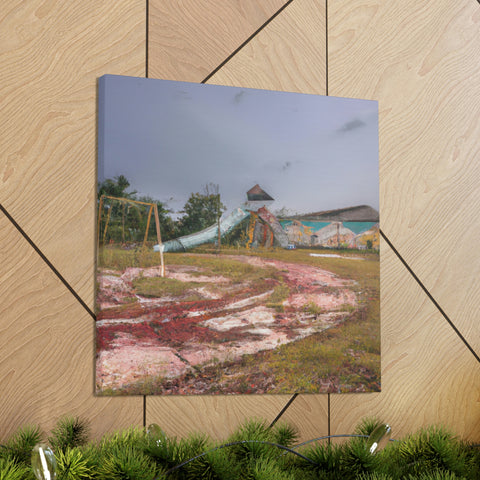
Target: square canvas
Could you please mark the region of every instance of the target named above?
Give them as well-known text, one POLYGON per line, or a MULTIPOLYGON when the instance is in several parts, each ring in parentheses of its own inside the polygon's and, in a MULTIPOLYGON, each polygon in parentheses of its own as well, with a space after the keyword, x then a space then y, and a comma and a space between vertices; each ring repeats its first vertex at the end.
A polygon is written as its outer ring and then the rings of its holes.
POLYGON ((101 395, 267 394, 367 392, 380 391, 380 321, 378 105, 375 101, 108 75, 99 79, 96 307, 96 392, 101 395))

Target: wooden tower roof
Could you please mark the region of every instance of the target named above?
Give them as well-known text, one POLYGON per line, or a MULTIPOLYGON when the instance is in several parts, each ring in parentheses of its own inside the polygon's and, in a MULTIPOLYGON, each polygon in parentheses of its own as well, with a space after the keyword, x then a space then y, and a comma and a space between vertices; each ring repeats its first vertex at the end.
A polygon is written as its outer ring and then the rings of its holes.
POLYGON ((267 193, 257 184, 253 187, 248 191, 247 190, 247 195, 248 201, 273 201, 274 199, 267 193))

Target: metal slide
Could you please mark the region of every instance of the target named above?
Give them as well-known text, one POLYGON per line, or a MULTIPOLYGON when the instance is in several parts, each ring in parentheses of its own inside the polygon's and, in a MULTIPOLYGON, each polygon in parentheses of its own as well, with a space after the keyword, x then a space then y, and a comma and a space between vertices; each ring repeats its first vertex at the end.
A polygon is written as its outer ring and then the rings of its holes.
MULTIPOLYGON (((192 248, 206 243, 213 242, 218 238, 218 228, 217 223, 198 232, 167 241, 162 244, 164 252, 182 252, 192 248)), ((241 208, 236 208, 226 217, 220 220, 220 232, 222 237, 229 232, 243 220, 249 216, 250 212, 246 211, 241 208)), ((155 251, 161 250, 158 244, 153 247, 155 251)))

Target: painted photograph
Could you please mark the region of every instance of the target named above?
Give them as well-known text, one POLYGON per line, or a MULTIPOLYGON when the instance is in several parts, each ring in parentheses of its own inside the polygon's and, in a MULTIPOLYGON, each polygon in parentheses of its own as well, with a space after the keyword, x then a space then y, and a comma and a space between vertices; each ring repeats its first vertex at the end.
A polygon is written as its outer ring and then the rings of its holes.
POLYGON ((380 277, 378 105, 377 101, 108 75, 98 79, 98 161, 96 299, 96 394, 101 395, 206 395, 380 392, 380 277))

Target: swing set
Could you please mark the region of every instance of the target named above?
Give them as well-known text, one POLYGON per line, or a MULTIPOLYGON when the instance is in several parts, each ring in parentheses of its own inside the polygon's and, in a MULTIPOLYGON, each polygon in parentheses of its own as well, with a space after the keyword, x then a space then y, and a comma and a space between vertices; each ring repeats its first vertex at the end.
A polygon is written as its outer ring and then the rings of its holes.
MULTIPOLYGON (((123 206, 123 213, 126 205, 140 205, 148 207, 147 222, 142 247, 145 248, 151 221, 152 213, 154 214, 156 229, 157 242, 160 247, 159 251, 160 255, 161 269, 161 276, 165 277, 165 270, 162 244, 159 217, 157 205, 156 203, 150 203, 124 198, 105 195, 101 195, 99 202, 98 220, 97 229, 97 245, 100 246, 100 235, 102 214, 104 205, 104 200, 107 199, 120 202, 123 206)), ((107 231, 110 221, 113 208, 109 207, 105 225, 103 232, 102 243, 105 244, 107 231)), ((124 212, 122 218, 122 239, 124 239, 124 212)))

